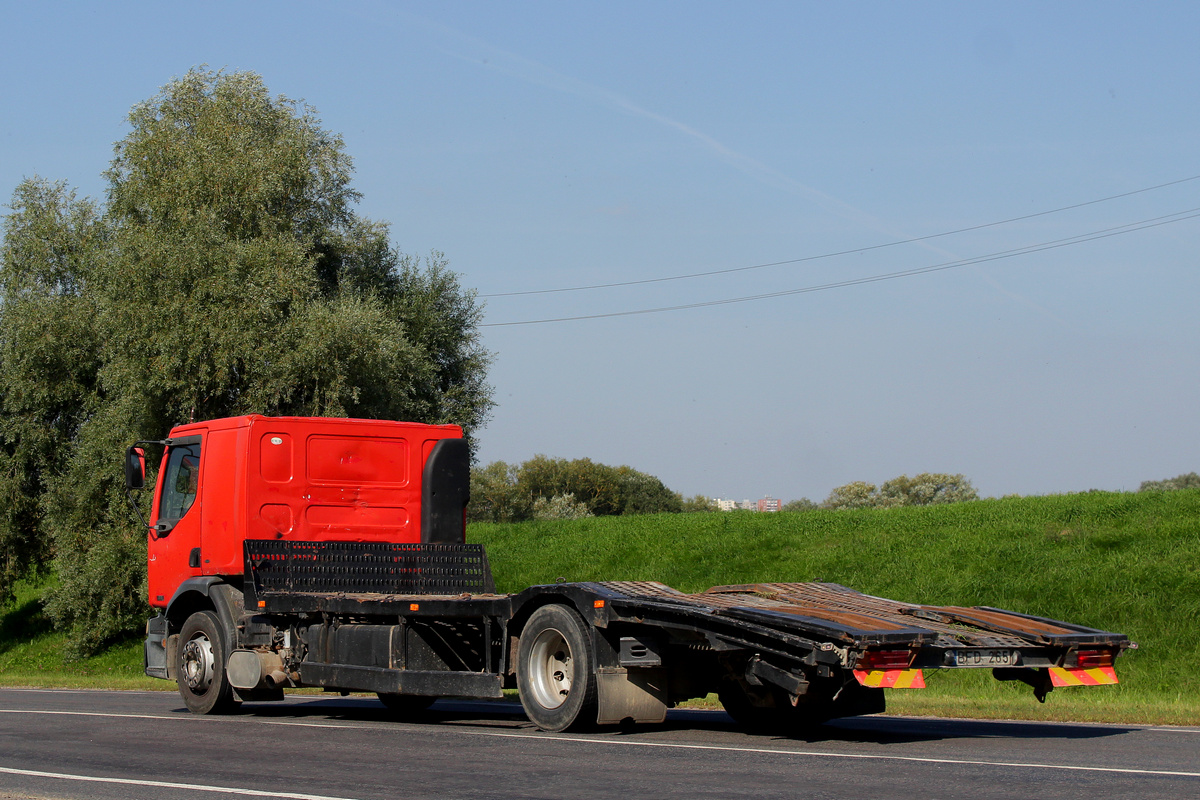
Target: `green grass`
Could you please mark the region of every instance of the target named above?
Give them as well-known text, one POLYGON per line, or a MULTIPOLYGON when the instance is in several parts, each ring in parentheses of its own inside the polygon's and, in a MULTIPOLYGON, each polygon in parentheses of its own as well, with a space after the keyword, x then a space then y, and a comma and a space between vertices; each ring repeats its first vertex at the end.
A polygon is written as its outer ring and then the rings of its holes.
POLYGON ((134 633, 91 658, 70 662, 65 658, 67 634, 53 631, 50 622, 42 611, 41 596, 47 586, 43 583, 19 583, 16 588, 16 598, 0 614, 0 685, 15 686, 77 688, 170 689, 174 685, 146 677, 142 669, 142 643, 140 634, 134 633))
MULTIPOLYGON (((889 692, 890 710, 897 713, 1016 718, 1200 724, 1200 489, 1157 493, 1101 493, 991 500, 939 507, 767 514, 725 513, 596 518, 574 521, 471 526, 468 538, 486 545, 499 590, 510 591, 557 580, 657 580, 689 592, 719 584, 776 581, 833 581, 868 593, 917 603, 996 606, 1129 634, 1141 646, 1118 660, 1119 686, 1057 690, 1040 706, 1024 685, 995 682, 987 671, 926 671, 927 690, 889 692)), ((52 632, 38 610, 37 587, 26 586, 0 622, 0 684, 171 687, 165 682, 140 678, 140 641, 135 638, 87 661, 63 665, 63 636, 52 632)))

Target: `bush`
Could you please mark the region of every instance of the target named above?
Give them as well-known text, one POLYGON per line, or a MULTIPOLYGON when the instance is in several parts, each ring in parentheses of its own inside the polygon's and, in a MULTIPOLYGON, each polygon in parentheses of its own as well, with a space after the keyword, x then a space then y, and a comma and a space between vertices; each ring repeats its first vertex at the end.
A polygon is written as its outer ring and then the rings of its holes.
POLYGON ((716 512, 718 508, 716 501, 712 498, 698 494, 691 498, 681 500, 681 510, 685 513, 710 512, 716 512))
POLYGON ((533 520, 569 520, 594 517, 585 504, 576 500, 573 494, 568 493, 561 495, 556 495, 550 498, 539 497, 533 502, 532 515, 533 520))
POLYGON ((962 474, 922 473, 911 477, 903 475, 886 482, 880 487, 861 481, 854 482, 835 488, 821 506, 828 509, 887 508, 906 506, 921 506, 963 502, 978 499, 978 494, 970 482, 962 474))
POLYGON ((1157 481, 1146 481, 1141 483, 1138 491, 1168 491, 1192 488, 1200 488, 1200 476, 1195 472, 1182 474, 1173 478, 1157 481))
POLYGON ((911 478, 902 475, 883 484, 880 490, 881 496, 899 501, 895 505, 913 506, 932 505, 977 500, 978 496, 970 482, 962 474, 922 473, 911 478))
POLYGON ((536 503, 566 496, 587 509, 590 515, 605 516, 628 514, 677 513, 685 509, 680 496, 666 487, 660 479, 625 466, 614 467, 598 463, 586 458, 571 460, 537 455, 516 467, 500 461, 471 471, 471 499, 468 506, 468 521, 509 522, 536 518, 536 503))
POLYGON ((832 490, 829 496, 821 506, 828 509, 849 509, 875 507, 882 507, 883 503, 876 486, 862 481, 855 481, 832 490))
POLYGON ((467 520, 474 522, 513 522, 531 518, 532 508, 530 497, 523 494, 518 482, 519 468, 498 460, 486 467, 470 470, 470 498, 467 510, 467 520))

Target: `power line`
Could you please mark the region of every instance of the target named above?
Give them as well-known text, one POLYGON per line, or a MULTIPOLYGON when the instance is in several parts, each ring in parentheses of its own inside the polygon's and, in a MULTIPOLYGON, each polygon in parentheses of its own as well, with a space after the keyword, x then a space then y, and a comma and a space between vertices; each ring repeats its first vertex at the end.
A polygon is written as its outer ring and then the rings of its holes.
POLYGON ((654 278, 552 289, 506 292, 479 295, 480 299, 570 292, 620 287, 683 280, 756 270, 770 267, 814 261, 921 242, 1012 223, 1076 209, 1161 189, 1193 181, 1200 180, 1200 175, 1197 175, 1084 202, 1029 214, 928 235, 816 255, 740 267, 654 278))
POLYGON ((911 269, 799 288, 753 295, 654 308, 555 318, 496 323, 482 323, 479 327, 501 327, 564 322, 668 312, 740 303, 828 290, 903 278, 999 260, 1103 239, 1200 217, 1200 207, 1065 238, 1021 247, 980 256, 911 269))

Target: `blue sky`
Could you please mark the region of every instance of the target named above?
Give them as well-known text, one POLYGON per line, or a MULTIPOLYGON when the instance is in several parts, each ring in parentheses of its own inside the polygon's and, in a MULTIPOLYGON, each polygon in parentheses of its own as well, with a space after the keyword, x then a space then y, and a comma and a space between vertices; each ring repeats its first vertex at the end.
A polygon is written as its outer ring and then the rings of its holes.
POLYGON ((964 473, 985 496, 1135 488, 1140 482, 1200 469, 1200 273, 1197 262, 1200 159, 1200 6, 1187 3, 433 3, 341 2, 31 4, 0 1, 0 198, 31 174, 65 181, 95 198, 128 109, 195 65, 260 72, 271 91, 310 102, 355 158, 361 215, 391 222, 394 242, 405 252, 439 251, 485 299, 497 409, 480 438, 481 460, 519 462, 537 453, 632 465, 688 495, 823 499, 835 485, 926 471, 964 473), (626 313, 687 304, 700 307, 655 313, 626 313), (913 270, 908 277, 838 285, 913 270))

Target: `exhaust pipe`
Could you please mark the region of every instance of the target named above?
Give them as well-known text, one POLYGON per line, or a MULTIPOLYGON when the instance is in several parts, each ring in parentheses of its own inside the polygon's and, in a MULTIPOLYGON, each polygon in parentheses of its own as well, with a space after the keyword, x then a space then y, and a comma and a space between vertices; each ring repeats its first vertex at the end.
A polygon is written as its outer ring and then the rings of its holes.
POLYGON ((243 690, 274 689, 290 685, 290 679, 285 671, 282 660, 277 653, 268 651, 244 650, 237 650, 230 654, 227 664, 227 673, 230 683, 234 688, 243 690))
POLYGON ((289 683, 289 677, 280 669, 274 669, 263 677, 263 682, 266 688, 270 689, 281 688, 289 683))

